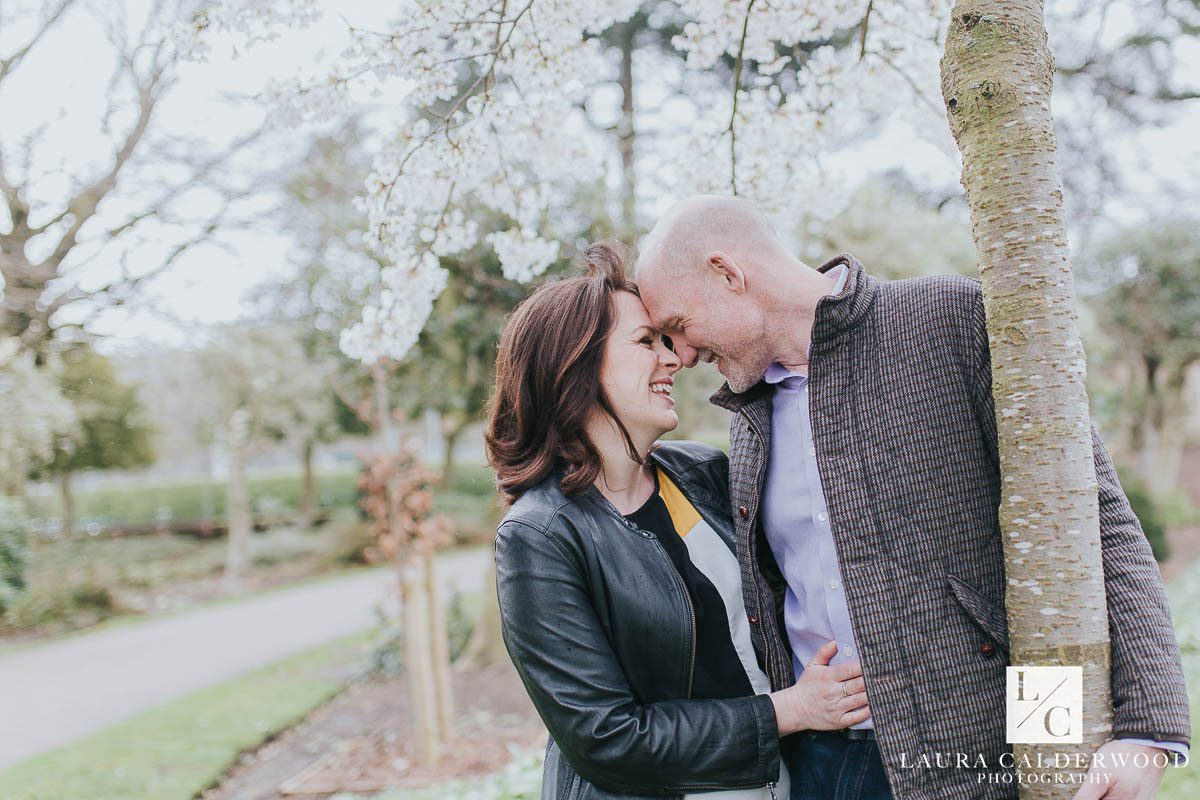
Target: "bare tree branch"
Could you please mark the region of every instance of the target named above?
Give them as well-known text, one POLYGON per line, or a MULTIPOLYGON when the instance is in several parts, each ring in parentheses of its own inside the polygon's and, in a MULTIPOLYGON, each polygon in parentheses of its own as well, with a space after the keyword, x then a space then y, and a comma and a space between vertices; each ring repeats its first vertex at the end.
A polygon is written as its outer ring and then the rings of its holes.
POLYGON ((32 37, 22 46, 9 56, 0 59, 0 83, 4 80, 19 64, 30 51, 59 19, 70 6, 74 4, 77 0, 61 0, 51 13, 46 17, 32 37))
POLYGON ((750 0, 746 9, 738 50, 735 61, 732 79, 732 107, 729 124, 727 130, 730 137, 730 166, 731 170, 730 179, 732 194, 737 195, 737 181, 736 177, 737 165, 736 140, 736 124, 740 87, 740 81, 744 63, 743 59, 751 12, 756 0, 750 0))
POLYGON ((870 17, 873 10, 874 0, 869 0, 860 24, 859 49, 859 59, 860 63, 866 57, 867 51, 867 40, 870 17))

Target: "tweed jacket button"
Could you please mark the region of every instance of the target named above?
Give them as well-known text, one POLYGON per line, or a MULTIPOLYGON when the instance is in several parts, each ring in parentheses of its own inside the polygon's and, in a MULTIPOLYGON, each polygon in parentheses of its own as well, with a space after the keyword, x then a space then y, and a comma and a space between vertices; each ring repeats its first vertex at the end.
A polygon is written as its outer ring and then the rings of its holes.
POLYGON ((752 625, 759 625, 759 619, 757 615, 751 614, 748 617, 748 622, 752 625))
POLYGON ((996 650, 996 646, 990 642, 986 642, 981 645, 980 650, 981 654, 986 657, 989 657, 995 654, 996 650))
POLYGON ((747 519, 749 515, 749 509, 745 506, 739 506, 737 510, 739 516, 743 519, 747 519))

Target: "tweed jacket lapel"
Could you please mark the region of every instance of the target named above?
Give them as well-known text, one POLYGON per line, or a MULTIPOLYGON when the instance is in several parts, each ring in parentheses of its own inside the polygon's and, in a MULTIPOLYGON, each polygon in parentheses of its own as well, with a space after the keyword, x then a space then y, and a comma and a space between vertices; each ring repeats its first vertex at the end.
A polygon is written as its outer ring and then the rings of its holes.
MULTIPOLYGON (((783 596, 782 585, 773 586, 764 573, 760 555, 766 546, 762 539, 759 512, 770 445, 773 386, 761 381, 744 393, 733 393, 727 382, 710 398, 711 402, 732 412, 730 432, 730 497, 746 607, 751 618, 752 639, 775 690, 790 685, 795 679, 790 654, 780 634, 783 596)), ((850 272, 841 293, 820 299, 813 330, 813 353, 836 340, 837 332, 853 327, 866 316, 874 297, 875 283, 866 273, 860 262, 849 254, 841 254, 818 268, 823 273, 845 264, 850 272), (823 346, 818 349, 818 336, 823 346)))

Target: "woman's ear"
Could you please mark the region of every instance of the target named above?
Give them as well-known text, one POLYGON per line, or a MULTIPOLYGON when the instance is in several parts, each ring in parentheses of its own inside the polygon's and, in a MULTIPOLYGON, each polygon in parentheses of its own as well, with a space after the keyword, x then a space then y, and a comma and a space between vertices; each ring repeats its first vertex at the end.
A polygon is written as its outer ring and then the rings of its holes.
POLYGON ((736 262, 727 254, 721 251, 714 251, 708 255, 707 263, 710 269, 714 270, 724 283, 725 287, 736 294, 744 294, 746 290, 746 276, 736 262))

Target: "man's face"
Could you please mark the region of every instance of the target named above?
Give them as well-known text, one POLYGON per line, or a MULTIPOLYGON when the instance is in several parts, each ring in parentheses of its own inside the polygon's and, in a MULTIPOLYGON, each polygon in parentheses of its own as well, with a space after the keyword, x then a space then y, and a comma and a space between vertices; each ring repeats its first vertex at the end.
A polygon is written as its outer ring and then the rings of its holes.
POLYGON ((670 281, 651 271, 638 282, 642 299, 657 329, 669 337, 683 365, 690 368, 699 362, 714 363, 734 392, 744 392, 758 382, 771 360, 767 352, 761 317, 747 297, 727 291, 717 279, 703 275, 670 281))

